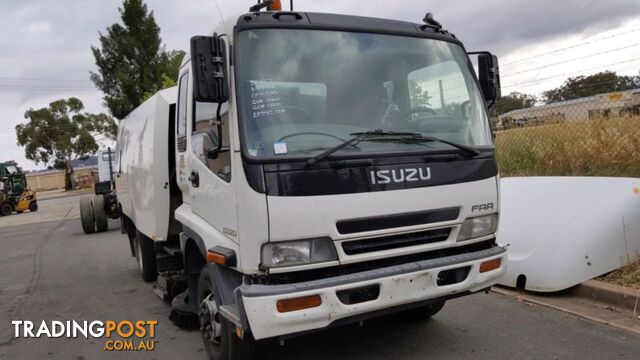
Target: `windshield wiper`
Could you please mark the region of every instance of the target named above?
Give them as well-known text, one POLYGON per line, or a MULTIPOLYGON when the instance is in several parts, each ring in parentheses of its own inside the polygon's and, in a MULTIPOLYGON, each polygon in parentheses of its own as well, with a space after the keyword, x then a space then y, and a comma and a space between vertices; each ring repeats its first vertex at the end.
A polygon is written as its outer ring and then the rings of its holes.
POLYGON ((307 161, 305 166, 312 166, 318 162, 324 159, 330 155, 346 147, 354 144, 361 141, 367 137, 373 136, 377 137, 382 136, 402 136, 421 135, 416 133, 400 132, 385 131, 381 129, 377 129, 371 131, 351 133, 350 135, 354 136, 354 137, 339 144, 331 148, 330 148, 307 161))
MULTIPOLYGON (((480 155, 479 151, 469 146, 461 144, 438 138, 430 136, 423 135, 418 133, 408 133, 396 140, 399 141, 409 143, 417 143, 424 142, 428 141, 441 143, 446 144, 464 151, 470 154, 474 157, 480 155)), ((388 140, 387 138, 382 140, 388 140)))
POLYGON ((445 140, 429 136, 425 136, 419 133, 409 132, 405 132, 385 131, 380 129, 370 131, 350 133, 354 137, 331 148, 330 148, 307 161, 306 166, 312 166, 334 153, 348 146, 364 140, 375 140, 372 138, 381 138, 381 140, 394 140, 391 138, 396 138, 396 141, 407 142, 422 142, 429 141, 443 143, 457 148, 475 156, 481 154, 477 150, 465 145, 459 144, 445 140))

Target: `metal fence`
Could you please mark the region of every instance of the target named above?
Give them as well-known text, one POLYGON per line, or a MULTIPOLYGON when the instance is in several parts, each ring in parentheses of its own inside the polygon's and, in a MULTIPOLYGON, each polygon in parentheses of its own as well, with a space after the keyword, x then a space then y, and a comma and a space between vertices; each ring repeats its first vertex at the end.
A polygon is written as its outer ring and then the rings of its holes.
POLYGON ((501 176, 617 176, 640 177, 640 89, 626 91, 602 94, 544 105, 510 111, 494 119, 497 155, 501 176))

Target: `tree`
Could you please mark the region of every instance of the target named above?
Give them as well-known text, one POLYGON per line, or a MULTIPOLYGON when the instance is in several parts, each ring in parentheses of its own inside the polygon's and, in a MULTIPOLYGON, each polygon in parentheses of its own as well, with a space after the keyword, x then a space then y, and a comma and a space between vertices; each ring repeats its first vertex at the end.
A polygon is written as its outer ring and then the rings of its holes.
POLYGON ((640 87, 640 76, 618 76, 615 72, 607 71, 587 76, 580 76, 568 78, 560 87, 543 92, 542 96, 545 103, 549 103, 586 97, 602 93, 627 90, 640 87))
POLYGON ((103 98, 105 105, 113 116, 119 119, 123 118, 142 102, 146 93, 163 88, 163 74, 177 81, 178 70, 185 52, 179 51, 167 52, 161 43, 160 30, 154 19, 153 11, 149 12, 143 0, 124 0, 119 10, 123 24, 115 23, 108 27, 105 34, 99 33, 100 47, 91 47, 99 73, 91 72, 91 79, 94 83, 104 94, 103 98))
POLYGON ((424 90, 417 82, 413 80, 409 80, 409 93, 412 104, 417 107, 431 107, 430 99, 433 97, 429 95, 428 90, 424 90))
POLYGON ((142 100, 142 102, 146 101, 148 99, 156 93, 157 91, 175 86, 177 85, 176 81, 172 78, 165 74, 162 74, 162 80, 163 80, 160 88, 156 87, 144 93, 142 100))
POLYGON ((532 95, 516 92, 511 92, 511 93, 498 99, 495 103, 490 109, 490 116, 495 117, 514 110, 520 109, 527 108, 534 106, 537 101, 536 97, 532 95))
POLYGON ((27 110, 24 115, 28 123, 16 125, 17 141, 18 145, 25 147, 25 154, 26 158, 34 161, 48 163, 53 159, 55 168, 65 168, 65 190, 72 190, 72 180, 73 172, 72 161, 93 155, 99 148, 93 136, 102 135, 113 136, 116 128, 115 120, 106 114, 94 114, 82 112, 84 105, 79 99, 73 98, 63 99, 50 103, 48 108, 34 109, 27 110))

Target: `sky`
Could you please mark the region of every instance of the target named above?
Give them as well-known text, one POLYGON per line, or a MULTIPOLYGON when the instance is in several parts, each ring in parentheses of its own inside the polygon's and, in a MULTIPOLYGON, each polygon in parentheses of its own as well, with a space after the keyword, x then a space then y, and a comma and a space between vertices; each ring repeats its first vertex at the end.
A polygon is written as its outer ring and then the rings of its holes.
MULTIPOLYGON (((444 27, 459 37, 469 51, 487 50, 499 56, 503 95, 515 91, 539 95, 542 91, 560 86, 567 77, 612 70, 625 75, 637 75, 640 71, 640 0, 612 0, 604 1, 582 0, 459 0, 437 1, 411 0, 321 0, 294 0, 294 10, 339 13, 420 22, 426 12, 431 12, 444 27)), ((122 0, 1 0, 0 8, 3 19, 0 23, 0 161, 15 160, 26 170, 46 167, 41 163, 37 165, 24 157, 24 150, 16 145, 15 125, 26 121, 23 114, 30 108, 41 108, 58 99, 74 96, 82 100, 88 112, 109 112, 102 105, 102 95, 89 80, 89 72, 96 69, 90 46, 98 44, 98 34, 111 24, 120 21, 118 10, 122 0)), ((153 11, 167 49, 186 49, 191 35, 210 34, 223 18, 235 18, 246 11, 256 1, 246 0, 146 0, 149 9, 153 11)), ((109 141, 98 139, 103 146, 112 145, 109 141)), ((288 8, 289 1, 283 0, 283 7, 288 8)))

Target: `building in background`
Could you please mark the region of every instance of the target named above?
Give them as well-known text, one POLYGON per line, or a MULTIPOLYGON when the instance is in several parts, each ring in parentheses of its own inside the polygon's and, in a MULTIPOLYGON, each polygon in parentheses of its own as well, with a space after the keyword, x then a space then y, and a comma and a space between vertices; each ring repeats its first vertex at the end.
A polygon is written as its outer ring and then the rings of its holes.
MULTIPOLYGON (((65 187, 65 177, 64 170, 52 169, 48 170, 44 170, 26 173, 27 183, 32 190, 36 191, 63 190, 65 187)), ((97 167, 79 167, 74 169, 73 180, 74 189, 91 188, 95 183, 97 175, 97 167)))
POLYGON ((497 129, 499 130, 522 126, 531 126, 543 124, 555 123, 563 121, 582 121, 592 119, 596 119, 640 115, 640 89, 634 89, 625 91, 600 94, 582 98, 558 102, 540 106, 515 110, 506 113, 499 116, 497 123, 497 129))
MULTIPOLYGON (((65 186, 64 175, 64 170, 53 169, 49 169, 32 171, 26 171, 25 173, 29 187, 35 191, 63 190, 65 186)), ((74 170, 73 181, 74 189, 89 188, 93 187, 96 181, 98 173, 98 156, 92 156, 85 159, 74 160, 72 163, 74 170)), ((14 160, 4 162, 0 162, 0 176, 16 173, 20 173, 23 171, 14 160)))

